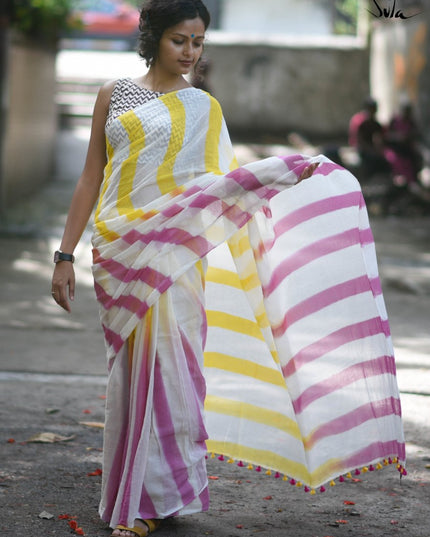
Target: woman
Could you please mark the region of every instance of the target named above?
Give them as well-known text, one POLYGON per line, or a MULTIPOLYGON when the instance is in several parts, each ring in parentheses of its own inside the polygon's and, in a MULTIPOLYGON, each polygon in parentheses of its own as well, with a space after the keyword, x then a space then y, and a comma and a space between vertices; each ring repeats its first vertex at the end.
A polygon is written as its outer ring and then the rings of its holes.
MULTIPOLYGON (((164 518, 208 509, 208 485, 205 463, 207 433, 203 415, 203 403, 208 406, 213 447, 236 456, 251 437, 247 460, 259 462, 259 452, 252 447, 253 433, 231 442, 226 430, 227 414, 234 420, 236 400, 224 393, 207 394, 203 371, 203 351, 210 326, 206 367, 217 374, 229 374, 238 357, 225 361, 227 349, 236 349, 235 335, 239 337, 238 347, 258 360, 268 360, 267 365, 254 365, 244 371, 248 381, 238 386, 231 384, 232 391, 244 395, 242 409, 258 407, 250 400, 265 386, 279 391, 279 414, 291 412, 277 346, 286 335, 268 316, 280 305, 269 288, 282 282, 271 265, 277 242, 270 215, 269 201, 283 191, 313 174, 318 164, 300 156, 273 158, 237 168, 220 107, 206 92, 190 87, 185 78, 200 58, 210 17, 201 0, 152 0, 145 3, 141 13, 141 55, 150 66, 146 76, 108 83, 100 90, 95 107, 89 148, 85 167, 74 194, 53 277, 52 294, 59 305, 69 312, 74 293, 73 252, 99 195, 93 241, 93 270, 109 363, 104 450, 101 517, 111 525, 115 537, 132 537, 150 534, 164 518), (221 298, 224 283, 231 299, 232 287, 249 299, 253 320, 240 321, 238 311, 225 322, 222 310, 228 308, 225 303, 209 312, 205 296, 205 284, 219 288, 214 298, 221 298), (234 282, 222 260, 213 272, 207 272, 207 254, 228 241, 237 270, 234 282), (211 334, 234 329, 225 341, 211 334), (260 387, 250 390, 249 370, 260 387), (248 349, 246 342, 257 334, 248 349)), ((261 463, 281 471, 288 457, 281 458, 274 452, 287 441, 284 423, 277 420, 282 430, 270 435, 274 456, 267 459, 262 451, 261 463)), ((354 190, 345 208, 358 206, 359 192, 354 182, 354 190)), ((321 156, 323 175, 338 169, 321 156)), ((362 458, 329 467, 331 472, 339 472, 362 458)), ((216 388, 227 390, 231 378, 214 382, 216 388)), ((317 477, 309 473, 311 485, 327 478, 318 471, 317 477)), ((346 171, 340 170, 346 186, 353 183, 346 171)), ((377 455, 394 452, 392 444, 377 455)), ((247 428, 228 427, 235 434, 247 428)), ((273 430, 269 409, 267 425, 273 430)), ((258 414, 255 419, 264 426, 258 414)))

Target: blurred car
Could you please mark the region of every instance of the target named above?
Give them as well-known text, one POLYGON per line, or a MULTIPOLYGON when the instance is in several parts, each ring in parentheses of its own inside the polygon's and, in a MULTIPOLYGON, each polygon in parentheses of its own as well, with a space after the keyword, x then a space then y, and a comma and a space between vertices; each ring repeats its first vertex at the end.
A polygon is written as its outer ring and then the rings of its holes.
POLYGON ((139 32, 138 28, 139 24, 139 10, 135 7, 122 0, 77 0, 72 13, 72 18, 74 22, 75 29, 69 33, 68 37, 83 39, 109 39, 126 40, 131 48, 135 48, 139 32))

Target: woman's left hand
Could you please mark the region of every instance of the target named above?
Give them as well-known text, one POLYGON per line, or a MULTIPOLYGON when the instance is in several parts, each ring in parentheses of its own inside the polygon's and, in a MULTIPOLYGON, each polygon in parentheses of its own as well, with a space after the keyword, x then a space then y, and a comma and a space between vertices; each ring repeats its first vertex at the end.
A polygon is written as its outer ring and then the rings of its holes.
POLYGON ((299 183, 299 182, 312 176, 315 170, 319 165, 319 163, 317 162, 312 164, 311 164, 305 168, 301 175, 299 177, 297 182, 299 183))

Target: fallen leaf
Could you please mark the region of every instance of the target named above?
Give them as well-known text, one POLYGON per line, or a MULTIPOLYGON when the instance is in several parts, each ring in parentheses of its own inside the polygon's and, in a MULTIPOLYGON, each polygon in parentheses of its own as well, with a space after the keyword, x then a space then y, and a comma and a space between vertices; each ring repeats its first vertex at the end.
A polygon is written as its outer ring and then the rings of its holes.
POLYGON ((39 433, 31 437, 27 442, 36 443, 51 443, 64 442, 72 440, 75 438, 75 434, 67 437, 55 433, 47 432, 42 432, 44 433, 39 433))
POLYGON ((76 520, 69 520, 68 524, 69 526, 72 530, 76 530, 78 528, 78 524, 76 520))
POLYGON ((62 514, 57 517, 60 519, 67 520, 73 517, 70 516, 72 515, 67 514, 62 514))
POLYGON ((87 409, 84 409, 82 412, 85 414, 90 414, 92 413, 91 410, 87 409))
POLYGON ((104 428, 105 425, 104 422, 88 421, 80 421, 79 424, 82 425, 89 427, 98 428, 104 428))
POLYGON ((355 505, 355 502, 346 500, 345 499, 343 503, 346 505, 355 505))
POLYGON ((213 480, 217 480, 220 478, 216 476, 208 476, 208 479, 213 480))
POLYGON ((38 518, 49 520, 50 520, 55 517, 54 516, 54 515, 46 511, 42 511, 38 516, 38 518))
POLYGON ((391 519, 390 524, 395 525, 399 524, 398 523, 398 521, 396 520, 392 520, 391 519))
POLYGON ((335 521, 337 522, 335 523, 340 524, 348 524, 348 521, 346 520, 340 519, 335 521))
POLYGON ((269 496, 264 497, 263 499, 266 500, 272 500, 273 498, 273 497, 269 495, 269 496))
POLYGON ((236 527, 238 529, 243 529, 244 526, 241 524, 237 524, 236 527))
POLYGON ((82 528, 81 527, 77 527, 79 528, 76 528, 75 533, 79 535, 84 536, 85 534, 82 528))
POLYGON ((88 475, 86 476, 97 476, 102 475, 102 469, 99 468, 94 471, 86 474, 88 475))
POLYGON ((7 441, 7 443, 15 443, 15 439, 13 438, 9 438, 7 441))
POLYGON ((46 408, 45 411, 45 413, 50 414, 54 414, 60 412, 60 409, 56 408, 46 408))

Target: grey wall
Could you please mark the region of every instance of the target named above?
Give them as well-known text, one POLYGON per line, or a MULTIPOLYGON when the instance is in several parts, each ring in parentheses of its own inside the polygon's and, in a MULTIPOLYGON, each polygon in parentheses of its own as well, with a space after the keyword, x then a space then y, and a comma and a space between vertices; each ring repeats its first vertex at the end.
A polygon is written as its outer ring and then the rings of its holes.
POLYGON ((210 58, 212 65, 210 84, 216 98, 221 102, 230 131, 264 134, 281 134, 295 131, 311 137, 335 137, 345 135, 350 117, 359 109, 364 97, 369 93, 369 63, 368 50, 363 42, 353 39, 334 38, 316 42, 287 42, 280 44, 260 44, 251 42, 241 43, 226 39, 225 42, 210 39, 205 54, 210 58))

